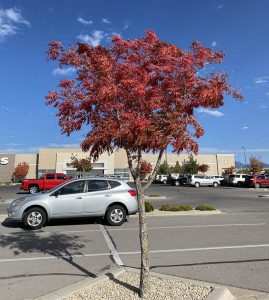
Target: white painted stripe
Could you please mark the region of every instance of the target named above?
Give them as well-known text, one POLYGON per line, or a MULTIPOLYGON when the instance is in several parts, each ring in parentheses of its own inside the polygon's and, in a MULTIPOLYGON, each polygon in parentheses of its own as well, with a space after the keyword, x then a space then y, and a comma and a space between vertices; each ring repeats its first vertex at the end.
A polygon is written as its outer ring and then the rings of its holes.
MULTIPOLYGON (((262 248, 269 247, 269 244, 261 244, 259 245, 246 245, 232 246, 214 247, 195 248, 176 249, 160 250, 153 250, 149 252, 151 253, 167 253, 180 252, 199 251, 217 250, 236 249, 257 248, 262 248)), ((140 251, 136 251, 132 252, 119 252, 120 255, 127 255, 140 254, 140 251)))
MULTIPOLYGON (((269 244, 258 244, 256 245, 239 245, 231 246, 215 247, 193 248, 176 249, 160 250, 153 250, 149 252, 151 253, 166 253, 181 252, 198 251, 219 250, 239 249, 258 248, 265 248, 269 247, 269 244)), ((89 253, 91 254, 71 255, 49 256, 38 257, 20 258, 0 259, 0 263, 9 262, 30 261, 46 260, 61 259, 68 259, 77 258, 92 257, 109 256, 112 254, 110 253, 89 253)), ((132 255, 139 254, 140 256, 140 251, 129 251, 127 252, 118 252, 117 255, 132 255)), ((122 261, 120 259, 121 265, 123 265, 122 261)))
MULTIPOLYGON (((243 226, 262 226, 268 224, 265 222, 263 223, 249 223, 243 224, 245 223, 233 224, 220 224, 200 225, 191 225, 171 226, 164 226, 148 227, 148 230, 166 229, 170 229, 191 228, 199 228, 218 227, 222 227, 243 226)), ((61 234, 80 233, 84 233, 99 232, 102 230, 100 229, 89 229, 87 230, 80 230, 60 231, 54 231, 56 232, 49 231, 35 232, 35 235, 57 234, 61 234)), ((130 231, 139 230, 139 227, 131 227, 129 228, 115 228, 108 230, 111 231, 130 231)), ((33 234, 32 232, 28 232, 22 231, 20 232, 3 234, 3 236, 12 236, 15 234, 33 234)))
POLYGON ((118 254, 118 253, 113 243, 106 230, 104 226, 100 224, 101 225, 99 225, 105 239, 108 246, 110 250, 114 260, 117 265, 118 266, 122 266, 124 265, 118 254))
POLYGON ((112 254, 108 253, 98 253, 96 254, 92 253, 94 254, 90 254, 72 255, 68 255, 52 256, 34 257, 24 258, 4 259, 0 259, 0 263, 6 262, 10 262, 27 261, 33 261, 44 260, 63 259, 70 259, 70 260, 74 258, 91 257, 104 256, 108 256, 112 254))
MULTIPOLYGON (((266 225, 265 221, 264 223, 260 223, 244 224, 221 224, 203 225, 191 225, 173 226, 148 227, 148 230, 163 229, 171 229, 190 228, 199 228, 218 227, 223 227, 242 226, 259 226, 266 225)), ((136 227, 131 227, 133 228, 124 228, 110 229, 110 231, 124 231, 133 230, 137 230, 140 228, 136 227)))

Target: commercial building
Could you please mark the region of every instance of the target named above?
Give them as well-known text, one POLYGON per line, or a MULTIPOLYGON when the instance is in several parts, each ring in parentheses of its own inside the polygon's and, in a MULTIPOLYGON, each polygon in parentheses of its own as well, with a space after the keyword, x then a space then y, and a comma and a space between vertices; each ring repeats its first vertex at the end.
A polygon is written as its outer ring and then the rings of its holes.
MULTIPOLYGON (((10 182, 15 166, 19 163, 25 162, 29 164, 29 172, 26 178, 37 178, 47 172, 57 172, 66 174, 73 177, 77 174, 76 170, 69 165, 72 155, 74 155, 78 158, 84 158, 90 155, 81 151, 79 148, 40 148, 38 154, 0 154, 0 182, 10 182)), ((110 174, 120 175, 126 179, 130 179, 130 175, 129 171, 127 158, 124 150, 121 149, 111 154, 105 153, 101 155, 97 161, 93 163, 93 168, 89 173, 93 175, 110 174)), ((221 175, 225 169, 235 164, 235 159, 234 154, 200 154, 195 157, 199 164, 206 164, 210 167, 206 174, 211 175, 221 175)), ((188 154, 182 154, 178 155, 171 153, 169 153, 163 156, 162 161, 166 160, 170 166, 174 166, 177 161, 181 164, 188 159, 188 154)), ((144 154, 143 159, 151 163, 154 168, 157 158, 157 154, 144 154)))

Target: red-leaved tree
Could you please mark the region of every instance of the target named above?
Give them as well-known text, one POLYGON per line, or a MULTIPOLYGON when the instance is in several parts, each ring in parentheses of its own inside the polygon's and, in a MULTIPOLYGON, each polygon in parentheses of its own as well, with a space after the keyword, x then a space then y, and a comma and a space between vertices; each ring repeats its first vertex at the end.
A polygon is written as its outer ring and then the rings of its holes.
POLYGON ((209 169, 209 165, 205 164, 199 164, 198 167, 198 171, 204 173, 206 173, 209 169))
POLYGON ((152 170, 152 165, 148 162, 144 160, 142 160, 141 163, 141 172, 140 170, 141 176, 141 180, 145 180, 146 176, 150 174, 151 174, 152 170))
POLYGON ((19 179, 19 181, 23 180, 27 175, 29 171, 29 164, 25 162, 24 162, 17 164, 13 173, 13 176, 18 179, 19 179))
POLYGON ((153 31, 147 30, 145 37, 133 40, 126 40, 117 35, 113 37, 109 47, 100 46, 94 47, 87 44, 78 44, 73 47, 64 47, 59 41, 49 42, 48 58, 59 62, 59 67, 72 67, 76 69, 76 78, 60 80, 58 91, 50 91, 46 98, 48 105, 52 105, 58 110, 57 114, 62 133, 68 135, 75 131, 81 130, 82 126, 87 126, 88 132, 81 144, 83 151, 90 151, 91 156, 96 159, 104 152, 112 153, 114 149, 124 148, 126 152, 129 168, 134 180, 138 195, 141 259, 140 296, 144 297, 149 291, 149 249, 144 204, 144 192, 151 184, 159 167, 164 150, 171 145, 177 154, 183 150, 197 152, 198 148, 196 139, 203 135, 203 129, 196 120, 195 109, 201 107, 214 109, 223 105, 224 94, 229 94, 235 98, 242 99, 240 93, 231 88, 227 81, 228 74, 224 73, 199 72, 211 64, 220 63, 224 57, 224 52, 215 52, 196 41, 192 43, 190 50, 183 50, 174 45, 161 41, 153 31), (142 154, 148 152, 157 153, 158 157, 150 180, 143 186, 141 182, 141 174, 142 154))

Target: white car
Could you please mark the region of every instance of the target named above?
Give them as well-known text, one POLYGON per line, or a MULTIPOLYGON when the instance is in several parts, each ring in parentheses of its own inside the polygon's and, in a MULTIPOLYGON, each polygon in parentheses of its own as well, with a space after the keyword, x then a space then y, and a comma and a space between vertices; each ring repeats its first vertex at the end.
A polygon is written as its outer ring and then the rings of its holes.
POLYGON ((199 175, 201 174, 197 174, 193 175, 189 175, 187 180, 187 184, 191 185, 192 186, 198 187, 203 186, 211 186, 215 187, 219 186, 220 182, 219 181, 221 180, 211 177, 213 176, 199 175))
POLYGON ((230 185, 243 186, 245 183, 245 179, 250 175, 246 174, 231 174, 230 176, 229 174, 228 181, 228 185, 230 185))
POLYGON ((161 183, 165 184, 167 183, 168 175, 162 174, 158 174, 160 175, 156 175, 155 182, 157 183, 161 183))

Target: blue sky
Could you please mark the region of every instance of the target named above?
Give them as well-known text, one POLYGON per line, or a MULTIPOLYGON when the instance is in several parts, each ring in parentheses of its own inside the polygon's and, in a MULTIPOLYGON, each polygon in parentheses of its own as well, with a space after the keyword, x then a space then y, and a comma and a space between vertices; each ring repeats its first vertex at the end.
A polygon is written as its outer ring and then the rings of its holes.
POLYGON ((269 1, 265 0, 254 1, 250 0, 207 0, 167 1, 146 0, 88 1, 84 0, 68 1, 33 0, 7 1, 0 1, 0 122, 1 126, 0 137, 0 153, 36 153, 40 147, 70 147, 79 146, 83 132, 76 133, 69 137, 61 136, 54 109, 46 106, 44 98, 48 91, 55 89, 59 79, 70 76, 71 70, 65 70, 65 74, 57 69, 57 65, 51 62, 47 62, 45 53, 49 41, 59 40, 66 44, 74 44, 79 41, 95 45, 102 44, 107 45, 112 34, 116 33, 131 39, 143 36, 146 29, 153 29, 162 40, 175 44, 186 50, 193 40, 198 40, 208 47, 226 52, 226 57, 220 68, 230 73, 229 81, 233 87, 239 87, 246 101, 242 103, 226 97, 224 106, 216 111, 199 111, 198 119, 205 129, 205 134, 199 141, 200 153, 234 153, 237 160, 244 161, 242 145, 246 148, 247 157, 254 155, 269 164, 268 114, 269 110, 269 61, 268 57, 269 41, 268 37, 269 25, 269 1))

